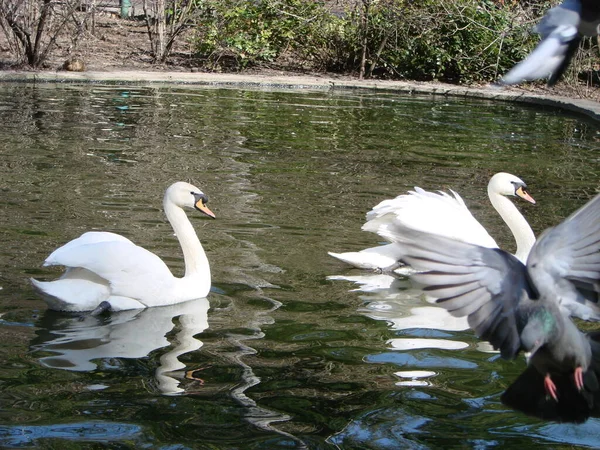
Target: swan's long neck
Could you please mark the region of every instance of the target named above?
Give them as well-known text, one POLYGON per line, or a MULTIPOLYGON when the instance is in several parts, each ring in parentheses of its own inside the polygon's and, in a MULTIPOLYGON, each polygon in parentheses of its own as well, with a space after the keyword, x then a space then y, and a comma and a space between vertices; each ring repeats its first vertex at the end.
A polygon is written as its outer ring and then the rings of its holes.
POLYGON ((520 261, 526 262, 528 254, 535 242, 535 236, 527 221, 512 202, 506 197, 488 189, 488 195, 492 204, 508 226, 513 234, 515 239, 517 248, 515 255, 520 261))
POLYGON ((210 270, 209 263, 204 250, 189 219, 183 209, 166 198, 163 204, 165 213, 178 239, 183 252, 185 265, 185 274, 184 278, 187 278, 199 276, 206 277, 210 280, 210 270))

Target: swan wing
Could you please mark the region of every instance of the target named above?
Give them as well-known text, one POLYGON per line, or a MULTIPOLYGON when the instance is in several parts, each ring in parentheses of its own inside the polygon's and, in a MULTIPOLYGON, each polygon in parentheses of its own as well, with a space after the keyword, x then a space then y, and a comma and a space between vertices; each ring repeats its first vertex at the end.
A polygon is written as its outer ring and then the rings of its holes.
POLYGON ((455 317, 467 316, 470 327, 475 331, 480 338, 489 341, 506 358, 514 358, 521 348, 519 317, 520 300, 530 292, 525 266, 513 256, 499 249, 491 249, 408 228, 398 220, 389 227, 389 238, 403 247, 404 259, 409 265, 419 271, 409 276, 412 280, 423 287, 425 293, 437 299, 436 303, 446 309, 455 317))
POLYGON ((70 241, 57 249, 48 256, 44 263, 44 266, 57 265, 53 262, 58 255, 67 253, 76 248, 81 246, 103 242, 109 242, 113 241, 129 243, 129 244, 134 245, 132 241, 118 234, 107 232, 86 232, 79 237, 70 241))
POLYGON ((494 240, 480 223, 473 216, 458 193, 450 191, 452 195, 444 192, 429 192, 418 187, 414 190, 390 200, 386 200, 377 205, 367 215, 368 221, 363 225, 362 230, 374 232, 385 238, 389 227, 393 222, 398 222, 409 228, 458 240, 490 248, 497 248, 498 246, 494 240))
POLYGON ((585 319, 600 320, 600 309, 598 303, 600 292, 600 195, 596 197, 555 227, 545 231, 533 248, 527 261, 527 267, 533 282, 542 296, 555 299, 565 313, 585 319))
POLYGON ((165 291, 171 287, 171 283, 174 278, 171 272, 164 262, 155 254, 126 240, 117 239, 94 242, 80 245, 66 245, 54 251, 46 261, 46 265, 60 265, 72 268, 83 268, 108 282, 112 296, 136 299, 145 304, 162 295, 165 291))

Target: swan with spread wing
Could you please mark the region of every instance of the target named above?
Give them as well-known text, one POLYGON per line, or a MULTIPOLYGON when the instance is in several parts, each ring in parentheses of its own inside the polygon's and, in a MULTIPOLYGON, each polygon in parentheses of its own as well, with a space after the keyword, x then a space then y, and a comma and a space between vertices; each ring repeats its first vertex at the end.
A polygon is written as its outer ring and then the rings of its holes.
MULTIPOLYGON (((403 222, 408 227, 491 248, 498 248, 497 244, 487 231, 473 216, 458 193, 430 192, 417 187, 414 191, 383 201, 374 207, 367 215, 367 221, 361 229, 373 232, 387 240, 384 230, 392 220, 403 222)), ((519 197, 531 203, 536 203, 528 192, 526 183, 514 175, 502 172, 494 175, 489 181, 487 191, 491 203, 513 233, 517 246, 516 255, 521 261, 525 261, 535 241, 535 236, 527 221, 508 197, 519 197)), ((401 249, 394 242, 370 248, 358 252, 328 253, 332 256, 358 268, 387 272, 394 270, 403 262, 401 249)))

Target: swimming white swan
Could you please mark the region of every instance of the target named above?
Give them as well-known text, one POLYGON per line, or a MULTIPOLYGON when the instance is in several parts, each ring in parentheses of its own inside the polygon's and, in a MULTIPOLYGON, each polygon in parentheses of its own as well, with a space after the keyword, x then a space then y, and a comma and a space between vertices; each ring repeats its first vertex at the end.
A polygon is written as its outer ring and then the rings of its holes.
POLYGON ((183 208, 195 208, 210 217, 216 217, 206 205, 208 198, 200 189, 188 183, 176 182, 166 190, 163 202, 164 211, 181 245, 185 263, 185 275, 181 278, 175 278, 165 263, 156 255, 120 235, 108 232, 88 232, 57 249, 45 260, 44 266, 61 265, 66 267, 64 274, 57 280, 45 283, 31 278, 32 285, 42 293, 50 309, 62 311, 100 311, 108 309, 116 311, 174 304, 194 299, 206 297, 210 290, 211 280, 209 263, 203 248, 183 208))
MULTIPOLYGON (((388 225, 395 219, 412 229, 439 235, 485 247, 498 248, 497 244, 485 229, 473 216, 459 195, 451 190, 452 195, 442 192, 428 192, 416 186, 415 190, 392 199, 384 200, 367 213, 367 222, 363 225, 362 230, 374 232, 385 238, 388 225)), ((535 204, 534 199, 528 194, 526 184, 516 176, 506 173, 497 173, 488 182, 488 195, 492 204, 513 233, 517 246, 515 256, 522 261, 525 261, 535 241, 535 235, 526 220, 507 196, 517 196, 535 204)), ((402 251, 394 242, 356 252, 334 253, 329 251, 330 255, 358 268, 382 271, 390 271, 395 269, 402 258, 402 251)))

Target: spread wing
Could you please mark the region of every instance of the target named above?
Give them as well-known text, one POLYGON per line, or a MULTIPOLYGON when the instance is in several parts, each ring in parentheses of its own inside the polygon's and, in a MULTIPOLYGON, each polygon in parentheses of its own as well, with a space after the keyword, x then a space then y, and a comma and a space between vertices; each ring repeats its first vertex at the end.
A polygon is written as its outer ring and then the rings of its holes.
POLYGON ((534 80, 548 77, 548 85, 553 86, 564 73, 580 43, 581 37, 580 29, 581 19, 581 4, 579 0, 566 0, 561 4, 548 10, 540 22, 536 27, 536 31, 541 35, 542 39, 538 45, 527 58, 518 64, 501 78, 500 84, 515 84, 530 80, 534 80))
POLYGON ((573 55, 579 46, 580 38, 575 27, 567 26, 563 26, 556 29, 547 37, 541 41, 528 57, 519 63, 503 76, 500 82, 502 84, 516 84, 526 81, 530 81, 549 77, 548 85, 553 86, 564 72, 568 66, 573 55))
POLYGON ((471 213, 458 193, 450 191, 452 195, 442 191, 436 192, 430 192, 417 187, 413 191, 400 195, 393 199, 385 200, 374 207, 367 215, 367 222, 363 225, 362 230, 375 232, 386 239, 385 229, 394 221, 399 221, 407 227, 491 248, 499 247, 494 240, 471 213))
POLYGON ((527 269, 540 295, 555 299, 564 312, 582 318, 600 320, 600 310, 598 303, 600 292, 600 195, 596 197, 555 227, 545 231, 532 249, 527 262, 527 269))
POLYGON ((406 255, 403 259, 415 269, 421 272, 411 275, 411 279, 424 287, 424 291, 438 299, 437 303, 456 316, 467 316, 469 324, 480 338, 487 340, 506 358, 514 358, 521 348, 519 310, 521 299, 533 296, 527 277, 525 266, 513 256, 499 249, 490 249, 407 228, 396 220, 388 228, 388 238, 402 247, 406 255))

